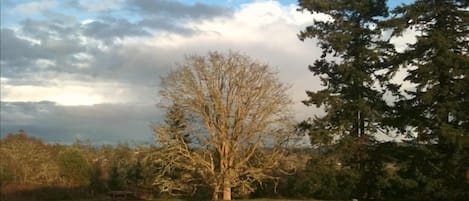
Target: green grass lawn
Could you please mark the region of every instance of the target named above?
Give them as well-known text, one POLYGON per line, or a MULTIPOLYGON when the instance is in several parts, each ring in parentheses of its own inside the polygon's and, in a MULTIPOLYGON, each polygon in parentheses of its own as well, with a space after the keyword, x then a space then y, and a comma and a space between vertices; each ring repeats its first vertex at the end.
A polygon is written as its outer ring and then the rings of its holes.
MULTIPOLYGON (((293 199, 271 199, 263 198, 260 198, 256 199, 232 199, 235 201, 320 201, 322 200, 310 199, 303 200, 293 199)), ((185 200, 175 199, 157 199, 155 200, 152 201, 183 201, 185 200)))
MULTIPOLYGON (((322 200, 310 199, 305 200, 291 199, 272 199, 260 198, 258 199, 234 199, 234 201, 320 201, 322 200)), ((75 201, 108 201, 111 199, 86 199, 84 200, 72 200, 75 201)), ((186 201, 182 199, 154 199, 156 200, 151 200, 154 201, 186 201)), ((131 200, 124 200, 127 201, 133 201, 131 200)), ((69 201, 71 200, 66 200, 69 201)))
POLYGON ((322 200, 310 199, 303 200, 287 199, 264 199, 260 198, 262 199, 256 199, 240 200, 237 201, 320 201, 322 200))
MULTIPOLYGON (((322 200, 310 199, 301 200, 297 199, 279 199, 281 198, 275 199, 259 198, 257 199, 232 199, 235 201, 320 201, 322 200)), ((172 200, 168 200, 171 201, 185 201, 183 200, 179 200, 176 199, 172 200)), ((160 200, 156 199, 158 200, 153 200, 156 201, 169 201, 167 200, 160 200)))

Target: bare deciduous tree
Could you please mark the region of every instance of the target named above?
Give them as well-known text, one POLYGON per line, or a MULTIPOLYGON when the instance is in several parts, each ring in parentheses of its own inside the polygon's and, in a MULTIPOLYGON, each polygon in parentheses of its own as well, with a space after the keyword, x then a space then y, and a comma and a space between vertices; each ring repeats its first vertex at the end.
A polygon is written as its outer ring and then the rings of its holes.
MULTIPOLYGON (((280 163, 285 155, 285 147, 292 141, 291 118, 289 111, 290 100, 286 92, 289 87, 279 81, 276 73, 271 71, 268 66, 254 61, 248 57, 239 53, 231 52, 225 55, 217 52, 211 52, 206 56, 193 56, 186 58, 185 62, 163 79, 160 94, 163 98, 161 107, 168 109, 175 106, 180 107, 186 120, 183 127, 189 135, 181 135, 181 131, 171 129, 179 126, 161 125, 155 128, 156 137, 163 147, 157 160, 160 165, 160 175, 173 175, 168 177, 161 176, 156 180, 161 189, 170 192, 177 192, 194 191, 202 183, 208 186, 213 190, 212 199, 217 201, 223 192, 223 200, 231 200, 232 188, 236 188, 246 192, 253 192, 253 185, 266 179, 275 179, 272 172, 280 167, 280 163)), ((184 121, 174 120, 175 123, 184 121)))

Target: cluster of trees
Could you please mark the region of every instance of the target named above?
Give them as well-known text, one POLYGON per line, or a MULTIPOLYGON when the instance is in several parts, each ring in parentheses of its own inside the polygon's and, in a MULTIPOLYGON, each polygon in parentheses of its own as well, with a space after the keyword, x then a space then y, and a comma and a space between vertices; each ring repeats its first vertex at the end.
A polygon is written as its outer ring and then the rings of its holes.
POLYGON ((208 188, 216 201, 221 193, 224 200, 231 200, 231 190, 241 194, 264 195, 259 184, 271 184, 266 189, 277 191, 278 196, 322 198, 326 199, 433 200, 466 200, 469 196, 469 139, 469 97, 467 91, 469 84, 468 31, 468 0, 418 0, 409 5, 402 5, 389 12, 386 0, 341 0, 337 1, 299 0, 300 10, 327 14, 328 19, 316 21, 298 34, 301 40, 315 38, 322 49, 322 55, 309 68, 323 83, 323 90, 306 92, 309 98, 304 104, 323 108, 326 114, 305 120, 296 126, 296 131, 308 135, 312 145, 311 152, 294 151, 294 138, 288 111, 289 100, 285 93, 286 89, 266 66, 251 61, 248 57, 235 53, 224 55, 212 51, 207 57, 199 56, 188 57, 182 65, 164 79, 160 93, 163 99, 161 106, 168 111, 167 123, 155 129, 157 138, 165 151, 162 176, 176 170, 181 173, 177 178, 170 177, 164 185, 168 191, 193 192, 200 186, 208 188), (416 35, 416 42, 398 50, 391 41, 412 29, 416 35), (397 143, 384 143, 379 136, 397 136, 404 141, 397 143), (290 159, 309 156, 308 164, 298 164, 290 159), (294 167, 294 174, 288 174, 288 167, 294 167))
POLYGON ((467 88, 469 84, 469 58, 467 54, 469 46, 469 2, 465 0, 417 0, 411 4, 399 6, 390 12, 386 5, 386 0, 357 1, 347 0, 336 1, 304 0, 299 2, 302 10, 327 14, 330 19, 315 22, 299 34, 300 39, 315 38, 322 49, 322 55, 309 69, 322 80, 324 88, 319 91, 307 92, 309 99, 303 102, 307 105, 325 109, 325 115, 308 119, 300 124, 299 129, 308 134, 314 146, 325 152, 317 158, 313 156, 308 165, 312 177, 306 181, 324 188, 309 189, 311 194, 330 198, 343 197, 407 200, 467 200, 469 196, 469 153, 468 149, 469 127, 469 94, 467 88), (416 42, 408 45, 402 50, 396 49, 390 41, 402 35, 405 30, 413 30, 416 35, 416 42), (379 135, 395 135, 405 138, 405 143, 389 145, 379 141, 379 135), (323 168, 330 161, 339 161, 342 168, 323 168), (320 174, 330 175, 334 179, 325 180, 320 174), (400 75, 404 75, 404 80, 399 80, 400 75))
POLYGON ((309 98, 303 103, 324 109, 325 114, 307 119, 296 125, 289 110, 288 87, 277 80, 277 74, 264 65, 236 52, 225 54, 211 52, 206 56, 190 56, 172 72, 162 80, 160 107, 167 112, 164 122, 154 126, 156 142, 153 146, 130 148, 126 146, 108 147, 95 147, 79 144, 70 146, 45 144, 22 133, 8 136, 1 141, 2 162, 0 171, 2 183, 52 184, 87 187, 91 192, 103 192, 110 189, 132 189, 139 191, 146 189, 152 194, 189 197, 200 199, 230 200, 234 197, 284 197, 333 199, 420 200, 467 200, 469 196, 469 105, 468 8, 468 0, 417 0, 410 5, 403 5, 390 12, 386 5, 386 0, 299 0, 301 10, 327 14, 330 18, 315 22, 298 34, 301 40, 316 38, 323 55, 308 68, 323 81, 323 90, 306 92, 309 98), (416 42, 401 50, 396 49, 390 41, 402 35, 405 30, 415 30, 416 42), (301 134, 309 136, 312 147, 299 149, 295 144, 301 134), (398 136, 403 140, 399 142, 383 142, 379 136, 398 136), (398 81, 398 76, 403 74, 405 78, 398 81))
MULTIPOLYGON (((300 10, 327 14, 328 19, 316 21, 299 34, 299 39, 315 38, 323 54, 309 69, 322 79, 323 90, 307 92, 309 99, 304 101, 305 105, 323 108, 326 114, 301 121, 296 130, 309 135, 314 151, 305 168, 296 172, 304 177, 293 176, 293 182, 305 181, 297 186, 305 191, 302 195, 333 199, 337 198, 431 200, 464 200, 468 198, 469 154, 467 144, 469 136, 469 97, 467 91, 469 84, 468 31, 468 0, 418 0, 409 5, 402 5, 389 12, 386 0, 343 0, 337 1, 299 0, 300 10), (416 33, 416 42, 402 49, 396 49, 391 41, 411 29, 416 33), (383 143, 379 136, 397 136, 404 140, 400 143, 383 143)), ((267 75, 272 74, 269 70, 237 53, 230 53, 226 56, 214 52, 205 57, 196 56, 188 58, 185 63, 163 80, 161 95, 163 99, 162 107, 172 111, 178 107, 183 114, 177 121, 167 121, 181 130, 164 129, 156 130, 157 137, 168 150, 168 166, 186 173, 184 183, 202 178, 213 193, 212 199, 218 200, 218 192, 223 193, 223 200, 231 200, 231 190, 245 189, 247 193, 254 193, 256 184, 269 179, 280 181, 286 177, 271 170, 296 164, 287 160, 291 154, 291 146, 294 142, 287 113, 288 103, 284 86, 267 75), (263 161, 268 158, 276 162, 263 161)), ((188 185, 187 189, 194 189, 195 185, 188 185)))
MULTIPOLYGON (((126 144, 93 146, 88 141, 78 141, 71 145, 55 144, 47 144, 21 130, 16 133, 10 133, 0 140, 0 153, 1 159, 0 168, 1 200, 70 200, 105 196, 109 191, 118 190, 132 191, 135 196, 147 199, 177 197, 192 200, 208 200, 213 198, 212 179, 200 174, 196 171, 207 171, 187 160, 182 154, 179 159, 173 159, 179 155, 171 151, 177 147, 175 141, 183 137, 186 144, 195 138, 189 138, 189 135, 173 136, 172 145, 163 145, 159 142, 151 144, 130 146, 126 144), (191 168, 202 169, 195 170, 191 168)), ((280 169, 291 170, 284 164, 292 164, 289 162, 302 163, 299 159, 284 160, 280 165, 273 165, 273 158, 281 159, 275 147, 268 150, 262 149, 253 153, 249 162, 252 167, 244 169, 243 177, 234 181, 244 185, 235 185, 233 197, 247 197, 251 194, 260 197, 280 196, 282 194, 272 195, 274 182, 278 184, 280 176, 285 175, 280 169), (254 179, 248 177, 260 177, 256 184, 254 179), (263 185, 258 182, 269 182, 263 185), (270 167, 281 168, 274 170, 270 167), (271 157, 265 158, 264 154, 271 157)), ((166 121, 168 127, 155 127, 156 133, 169 131, 159 131, 166 129, 180 131, 184 126, 183 122, 176 122, 181 116, 181 110, 174 106, 169 112, 166 121)), ((204 157, 197 154, 217 154, 194 146, 189 154, 195 157, 204 157)), ((212 177, 220 177, 213 173, 212 177)), ((220 171, 218 166, 215 171, 220 171)), ((218 163, 221 159, 215 159, 218 163)))
POLYGON ((146 153, 153 149, 148 146, 131 147, 127 144, 94 146, 87 142, 78 141, 71 145, 53 144, 47 144, 40 140, 28 135, 25 131, 21 130, 14 134, 9 132, 0 142, 0 154, 1 158, 0 169, 0 179, 3 196, 9 197, 9 193, 19 194, 28 192, 14 192, 23 190, 30 191, 44 191, 51 188, 62 189, 63 193, 59 192, 55 195, 45 195, 44 199, 51 200, 68 198, 71 190, 79 192, 73 196, 89 197, 106 193, 110 190, 132 190, 151 195, 157 193, 152 187, 154 175, 153 167, 145 164, 146 153))

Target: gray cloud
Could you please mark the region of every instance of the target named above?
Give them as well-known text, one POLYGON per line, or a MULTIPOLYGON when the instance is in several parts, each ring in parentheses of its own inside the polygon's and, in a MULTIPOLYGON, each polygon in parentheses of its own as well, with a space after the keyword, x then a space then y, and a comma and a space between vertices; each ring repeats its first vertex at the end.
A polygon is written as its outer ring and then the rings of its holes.
MULTIPOLYGON (((34 43, 30 41, 23 39, 15 32, 9 29, 1 29, 1 41, 2 39, 1 48, 1 60, 4 62, 10 63, 18 65, 22 62, 29 62, 36 59, 45 59, 58 60, 63 59, 73 54, 83 51, 85 51, 85 47, 79 44, 78 39, 74 38, 43 38, 39 40, 40 44, 34 43)), ((30 37, 26 33, 25 36, 30 37)))
POLYGON ((97 2, 92 6, 83 4, 87 2, 82 2, 79 0, 70 0, 65 3, 68 7, 87 12, 96 12, 100 14, 108 14, 113 12, 117 9, 123 10, 129 12, 137 14, 145 18, 145 16, 163 16, 167 19, 207 19, 220 16, 228 16, 233 14, 233 10, 232 8, 207 4, 198 2, 191 5, 175 0, 109 0, 97 2))
POLYGON ((147 1, 135 0, 129 0, 128 5, 131 9, 137 12, 142 12, 147 15, 154 16, 165 16, 171 18, 187 18, 196 19, 211 18, 221 16, 227 16, 232 15, 233 12, 232 9, 225 7, 209 5, 201 3, 195 3, 194 5, 190 5, 184 4, 178 1, 166 0, 147 1))
POLYGON ((1 67, 2 77, 13 78, 16 84, 42 84, 51 78, 60 79, 64 77, 85 80, 103 79, 107 81, 112 81, 137 83, 143 81, 147 82, 150 77, 158 76, 158 65, 164 65, 167 69, 169 65, 168 55, 156 56, 155 51, 144 46, 128 47, 123 45, 108 43, 107 45, 111 51, 100 49, 99 44, 83 42, 80 32, 96 37, 98 41, 111 40, 113 36, 122 37, 132 35, 149 35, 140 26, 128 24, 127 20, 117 20, 110 18, 104 18, 107 22, 98 21, 82 26, 75 21, 59 20, 35 20, 29 19, 22 22, 21 34, 39 42, 35 43, 21 38, 19 33, 7 28, 1 29, 1 67), (54 64, 44 68, 37 64, 37 59, 46 59, 54 64), (78 54, 85 54, 89 58, 79 58, 78 54))
POLYGON ((96 59, 90 64, 92 67, 84 70, 88 74, 94 75, 97 79, 116 80, 132 84, 142 84, 148 86, 153 86, 158 83, 159 76, 166 74, 174 63, 182 58, 183 54, 181 50, 175 50, 159 48, 143 45, 127 45, 123 46, 117 46, 112 49, 114 51, 104 52, 94 55, 100 59, 96 59))
POLYGON ((93 1, 87 0, 69 0, 65 2, 65 5, 77 9, 90 12, 108 12, 114 10, 112 9, 120 8, 123 0, 103 0, 97 1, 91 0, 93 1))
POLYGON ((32 44, 32 43, 24 39, 19 38, 13 30, 6 28, 2 28, 0 38, 1 36, 0 50, 1 60, 5 62, 9 62, 20 61, 26 59, 33 59, 42 57, 43 55, 37 45, 32 44))
MULTIPOLYGON (((182 26, 183 22, 189 20, 196 20, 209 19, 222 16, 230 16, 234 13, 231 8, 219 6, 215 6, 201 3, 197 3, 193 5, 188 5, 178 1, 168 0, 147 1, 133 0, 128 0, 122 7, 122 11, 132 15, 139 16, 140 20, 131 22, 126 19, 119 19, 112 17, 112 12, 105 8, 106 13, 102 12, 102 17, 98 20, 83 26, 85 35, 110 42, 115 38, 122 38, 130 36, 150 36, 151 34, 146 28, 157 32, 162 31, 188 36, 198 31, 182 26)), ((69 1, 67 5, 80 10, 90 10, 81 5, 79 1, 69 1)))
MULTIPOLYGON (((122 4, 122 8, 110 6, 109 9, 117 9, 130 15, 140 16, 135 21, 124 18, 114 18, 112 11, 108 14, 99 11, 96 20, 84 24, 74 17, 65 15, 55 11, 49 11, 42 13, 43 19, 26 19, 21 21, 16 31, 6 28, 1 29, 1 64, 2 77, 15 79, 10 83, 42 85, 52 78, 60 79, 64 76, 78 78, 82 80, 105 79, 109 81, 128 82, 133 84, 138 83, 144 83, 148 85, 155 85, 154 78, 166 72, 178 57, 167 54, 167 50, 147 47, 131 47, 114 43, 117 38, 152 36, 153 33, 161 31, 187 36, 197 33, 199 31, 184 26, 186 21, 208 19, 220 16, 228 16, 233 14, 233 10, 230 8, 199 3, 188 5, 181 2, 165 0, 157 1, 136 1, 130 0, 122 4), (38 64, 39 59, 51 63, 45 68, 38 64), (81 61, 78 57, 80 54, 89 56, 81 61), (90 38, 94 38, 96 42, 90 42, 90 38), (108 49, 103 51, 103 43, 108 49)), ((68 6, 84 10, 77 1, 68 1, 68 6)), ((177 56, 182 56, 179 50, 177 56)))
POLYGON ((176 33, 181 35, 188 36, 193 34, 197 32, 195 30, 178 25, 179 23, 174 22, 162 17, 154 16, 152 17, 146 18, 140 21, 139 22, 138 24, 142 26, 147 27, 154 30, 162 30, 167 31, 172 33, 176 33))
POLYGON ((47 76, 60 78, 63 73, 84 79, 90 79, 101 78, 122 81, 128 80, 133 83, 144 81, 148 83, 149 77, 159 76, 162 68, 168 69, 172 65, 175 57, 165 53, 166 50, 146 47, 129 47, 114 43, 114 39, 118 38, 122 39, 129 37, 152 36, 148 29, 157 30, 162 30, 186 36, 193 34, 197 31, 181 26, 169 19, 153 16, 132 24, 126 19, 118 19, 111 17, 104 17, 87 24, 82 24, 72 17, 63 16, 56 13, 49 13, 49 18, 40 20, 34 19, 27 19, 21 22, 19 32, 6 28, 1 28, 1 58, 2 64, 1 68, 3 77, 17 79, 18 83, 31 84, 42 84, 47 81, 47 76), (39 58, 51 61, 53 65, 43 68, 37 64, 39 58), (77 54, 84 54, 89 55, 88 60, 80 61, 76 58, 77 54), (86 37, 97 39, 97 43, 83 42, 86 37), (105 51, 100 47, 100 41, 110 49, 105 51), (109 69, 114 70, 120 69, 123 71, 110 73, 109 69), (22 38, 24 37, 31 39, 37 43, 22 38), (108 57, 110 61, 103 61, 108 57))
POLYGON ((33 66, 33 62, 37 59, 46 57, 47 52, 43 51, 40 45, 34 44, 27 40, 19 38, 13 30, 2 27, 0 37, 1 40, 0 45, 0 60, 2 64, 0 66, 0 70, 2 77, 13 78, 20 78, 25 76, 22 76, 31 72, 37 72, 38 70, 33 66))
POLYGON ((44 76, 50 76, 55 77, 62 73, 72 74, 76 72, 77 68, 73 64, 74 55, 81 52, 90 51, 96 47, 86 47, 80 43, 79 36, 75 36, 66 28, 50 25, 54 22, 34 20, 28 20, 24 22, 22 34, 7 28, 1 28, 1 55, 0 59, 2 63, 1 67, 2 77, 11 78, 24 81, 29 80, 24 84, 36 84, 44 82, 44 76), (23 37, 29 38, 30 40, 23 39, 23 37), (34 26, 26 26, 30 24, 34 24, 34 26), (44 65, 41 66, 41 59, 44 65), (33 43, 31 40, 38 41, 33 43))
POLYGON ((210 50, 228 51, 237 50, 270 65, 280 73, 281 80, 295 85, 291 92, 295 102, 295 112, 304 116, 313 110, 304 107, 298 102, 306 98, 304 91, 317 89, 320 83, 306 68, 321 51, 312 44, 302 44, 296 37, 296 25, 285 25, 286 21, 279 21, 255 30, 249 20, 242 28, 244 21, 232 21, 236 18, 227 18, 213 28, 201 26, 202 32, 185 25, 220 16, 228 16, 233 14, 231 9, 203 4, 186 5, 180 2, 168 1, 131 1, 121 10, 107 13, 97 12, 88 18, 95 18, 89 23, 84 23, 75 18, 54 13, 50 13, 42 19, 27 19, 18 24, 18 29, 2 29, 2 62, 1 69, 3 80, 11 89, 10 94, 2 92, 2 100, 28 101, 33 100, 54 99, 33 97, 29 99, 14 98, 20 96, 40 96, 41 90, 33 87, 22 94, 14 88, 19 85, 41 85, 57 89, 54 93, 60 95, 77 94, 92 97, 104 97, 102 102, 130 102, 126 104, 84 106, 62 106, 47 102, 34 102, 30 103, 8 102, 1 103, 1 135, 23 129, 50 142, 69 142, 78 137, 89 139, 101 143, 108 141, 144 140, 151 135, 148 125, 160 117, 157 109, 152 105, 158 102, 158 92, 159 78, 164 75, 187 55, 198 54, 205 54, 210 50), (50 66, 40 67, 37 59, 44 59, 54 63, 50 66), (116 18, 116 12, 124 12, 123 18, 116 18), (34 43, 23 38, 34 39, 40 43, 34 43), (156 37, 141 37, 157 33, 156 37), (135 41, 124 39, 135 36, 135 41), (161 31, 170 34, 157 34, 161 31), (233 35, 227 32, 235 30, 233 35), (76 86, 84 89, 70 88, 76 86), (4 97, 14 97, 9 100, 4 97))
MULTIPOLYGON (((103 50, 98 48, 96 44, 80 44, 78 37, 71 37, 65 34, 58 34, 62 38, 50 38, 47 33, 28 36, 40 38, 40 44, 36 44, 18 37, 15 31, 8 29, 1 29, 1 59, 2 63, 1 68, 2 76, 9 79, 8 84, 16 86, 19 85, 39 85, 44 86, 61 84, 59 80, 70 80, 93 83, 112 82, 119 83, 127 89, 124 90, 134 91, 128 95, 136 96, 136 99, 150 100, 141 96, 152 97, 156 92, 155 88, 159 83, 159 77, 167 73, 173 64, 182 58, 184 54, 181 50, 175 50, 160 48, 139 44, 109 44, 109 50, 103 50), (37 63, 38 59, 45 59, 51 62, 51 66, 42 67, 37 63), (88 58, 80 58, 76 56, 79 54, 86 54, 88 58), (79 64, 87 65, 80 68, 79 64)), ((50 25, 38 20, 39 24, 43 23, 46 28, 50 25)), ((59 33, 59 30, 49 29, 52 32, 59 33)), ((36 29, 43 29, 37 26, 36 29)), ((31 21, 26 24, 33 23, 31 21)))
POLYGON ((11 0, 2 0, 1 3, 3 6, 13 6, 14 4, 15 3, 11 0))
POLYGON ((42 20, 30 19, 23 20, 20 24, 20 29, 16 31, 6 28, 2 28, 1 35, 1 59, 3 63, 2 68, 2 76, 8 77, 19 78, 30 77, 35 75, 39 72, 49 73, 52 72, 73 72, 72 65, 70 65, 73 55, 87 50, 94 47, 85 47, 80 38, 80 33, 79 24, 73 17, 69 17, 54 13, 49 13, 50 17, 42 20), (40 65, 36 64, 38 59, 48 60, 56 65, 50 65, 45 69, 40 65))
POLYGON ((96 144, 114 143, 126 141, 147 142, 152 142, 152 132, 149 126, 158 121, 161 117, 156 107, 150 104, 144 105, 132 104, 106 104, 90 106, 75 106, 71 107, 57 105, 52 102, 1 102, 1 133, 3 137, 7 133, 14 133, 20 129, 24 130, 32 135, 49 142, 70 143, 77 139, 87 139, 96 144))
POLYGON ((80 22, 76 18, 58 13, 48 12, 45 19, 26 19, 20 22, 22 33, 40 41, 45 40, 49 40, 55 38, 62 38, 73 39, 78 38, 81 32, 80 29, 80 22))
POLYGON ((110 17, 105 17, 101 19, 90 23, 85 25, 83 31, 84 35, 98 39, 111 42, 113 38, 122 38, 130 36, 151 36, 151 33, 145 30, 144 27, 131 23, 125 19, 117 19, 110 17))

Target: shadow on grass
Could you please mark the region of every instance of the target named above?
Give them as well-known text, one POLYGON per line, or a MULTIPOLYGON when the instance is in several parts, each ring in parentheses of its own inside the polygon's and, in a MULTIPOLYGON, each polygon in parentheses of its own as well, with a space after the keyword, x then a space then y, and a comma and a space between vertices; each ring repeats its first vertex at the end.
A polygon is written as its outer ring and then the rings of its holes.
MULTIPOLYGON (((88 188, 78 186, 70 188, 71 187, 57 186, 31 185, 10 184, 1 186, 0 193, 0 201, 111 201, 111 197, 104 193, 92 195, 88 188)), ((196 197, 198 198, 177 198, 164 197, 160 198, 155 198, 150 200, 155 201, 198 201, 209 200, 211 199, 196 197)), ((306 200, 284 199, 279 198, 275 199, 259 198, 254 199, 236 199, 234 200, 247 201, 320 201, 312 199, 306 200)), ((142 201, 143 199, 129 197, 124 201, 142 201)))
POLYGON ((78 186, 74 187, 56 186, 30 185, 8 184, 10 185, 2 185, 0 192, 1 193, 0 198, 1 201, 50 201, 73 200, 89 200, 93 197, 87 188, 78 186))

